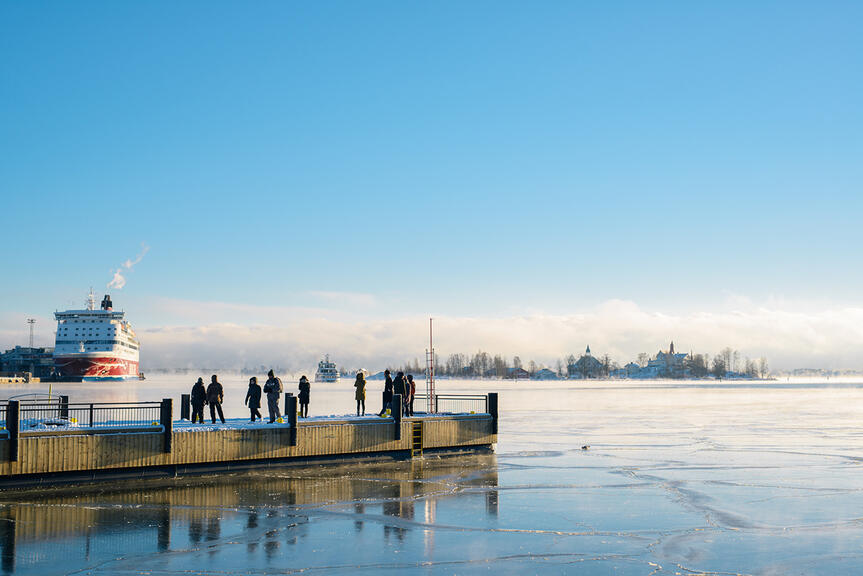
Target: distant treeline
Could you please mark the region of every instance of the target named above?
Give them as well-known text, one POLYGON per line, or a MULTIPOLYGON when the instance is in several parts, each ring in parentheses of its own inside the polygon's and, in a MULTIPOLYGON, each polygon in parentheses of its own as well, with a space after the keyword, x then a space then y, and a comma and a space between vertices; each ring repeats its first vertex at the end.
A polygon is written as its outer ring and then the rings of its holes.
MULTIPOLYGON (((543 370, 550 370, 561 378, 576 375, 579 359, 573 354, 557 359, 552 366, 532 360, 525 362, 517 355, 510 358, 501 354, 491 354, 481 350, 473 354, 454 353, 444 356, 439 354, 435 358, 435 374, 440 376, 463 377, 492 377, 503 378, 511 375, 514 370, 522 369, 532 376, 543 370)), ((703 378, 711 375, 720 378, 730 376, 765 378, 770 373, 766 357, 755 359, 744 357, 735 349, 727 346, 714 355, 687 353, 680 364, 683 370, 661 375, 667 377, 688 377, 703 378)), ((600 376, 626 376, 626 367, 634 365, 643 368, 656 358, 645 353, 640 353, 635 360, 622 366, 608 355, 594 356, 600 366, 600 376)), ((407 373, 424 374, 427 367, 415 358, 400 365, 387 367, 392 371, 403 371, 407 373)))

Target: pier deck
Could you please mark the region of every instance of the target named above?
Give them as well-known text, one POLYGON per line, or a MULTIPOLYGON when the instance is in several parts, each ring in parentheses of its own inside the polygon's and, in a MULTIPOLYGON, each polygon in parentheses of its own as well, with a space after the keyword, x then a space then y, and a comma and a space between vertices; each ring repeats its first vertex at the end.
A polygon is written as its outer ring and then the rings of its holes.
POLYGON ((409 458, 425 452, 490 449, 496 442, 497 418, 495 399, 493 412, 476 414, 431 414, 416 418, 402 418, 396 413, 393 418, 312 418, 252 428, 233 428, 201 430, 194 427, 176 426, 169 416, 168 425, 72 430, 14 430, 13 423, 5 437, 0 437, 0 488, 101 480, 113 478, 140 478, 303 463, 315 461, 341 461, 352 458, 409 458))

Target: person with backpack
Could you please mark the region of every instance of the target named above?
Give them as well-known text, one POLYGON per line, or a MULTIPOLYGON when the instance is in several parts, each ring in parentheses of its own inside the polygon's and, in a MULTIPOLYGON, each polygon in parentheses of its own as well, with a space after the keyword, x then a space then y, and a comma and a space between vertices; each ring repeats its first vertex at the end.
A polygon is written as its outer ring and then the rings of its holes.
POLYGON ((249 385, 245 401, 250 411, 251 422, 255 422, 257 418, 262 420, 262 416, 260 412, 262 390, 260 386, 257 382, 257 378, 253 376, 249 381, 249 385))
POLYGON ((282 392, 282 384, 280 379, 275 376, 273 370, 268 371, 268 379, 265 384, 263 391, 267 397, 269 416, 269 423, 273 423, 276 419, 281 418, 281 413, 279 407, 279 399, 282 392))
POLYGON ((210 406, 211 420, 214 425, 216 422, 216 410, 218 412, 221 423, 225 424, 225 420, 221 404, 223 401, 223 387, 218 381, 216 375, 212 375, 211 382, 206 391, 207 402, 210 406))
POLYGON ((192 409, 192 423, 196 423, 196 421, 202 424, 203 422, 203 411, 207 396, 206 389, 200 376, 191 390, 190 401, 192 409))
POLYGON ((308 418, 308 412, 310 397, 310 383, 307 377, 304 374, 299 381, 299 391, 298 398, 300 409, 300 417, 304 417, 308 418))

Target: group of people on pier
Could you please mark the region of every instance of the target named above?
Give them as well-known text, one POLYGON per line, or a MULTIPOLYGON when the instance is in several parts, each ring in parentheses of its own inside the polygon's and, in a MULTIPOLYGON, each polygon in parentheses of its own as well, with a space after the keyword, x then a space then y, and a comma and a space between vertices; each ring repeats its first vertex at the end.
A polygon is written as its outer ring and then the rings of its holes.
MULTIPOLYGON (((403 403, 403 413, 407 416, 414 416, 414 399, 416 391, 416 386, 412 375, 408 374, 406 377, 403 371, 398 371, 395 380, 392 379, 390 371, 388 369, 384 371, 385 381, 383 396, 383 406, 378 416, 383 416, 389 408, 391 411, 394 395, 400 395, 403 403)), ((357 378, 358 383, 363 373, 358 373, 357 378)), ((359 391, 358 393, 358 416, 359 414, 359 391)), ((365 410, 363 403, 363 415, 365 410)))
MULTIPOLYGON (((263 420, 260 410, 262 397, 266 395, 269 423, 281 421, 282 415, 279 406, 279 401, 283 392, 282 381, 270 370, 263 388, 258 384, 258 379, 254 376, 250 378, 244 403, 250 411, 250 421, 263 420)), ((224 390, 216 375, 212 375, 210 384, 205 387, 202 377, 198 379, 191 390, 192 423, 204 423, 204 406, 209 404, 211 421, 215 425, 217 415, 222 424, 226 423, 222 407, 224 400, 224 390)), ((384 416, 391 409, 394 395, 400 395, 403 402, 403 413, 407 416, 413 416, 416 386, 412 375, 398 371, 394 381, 388 369, 384 373, 385 379, 383 395, 383 406, 378 416, 384 416)), ((299 417, 308 418, 311 387, 309 379, 304 375, 299 379, 299 417)), ((366 383, 364 373, 359 371, 354 384, 357 416, 365 415, 366 383)))

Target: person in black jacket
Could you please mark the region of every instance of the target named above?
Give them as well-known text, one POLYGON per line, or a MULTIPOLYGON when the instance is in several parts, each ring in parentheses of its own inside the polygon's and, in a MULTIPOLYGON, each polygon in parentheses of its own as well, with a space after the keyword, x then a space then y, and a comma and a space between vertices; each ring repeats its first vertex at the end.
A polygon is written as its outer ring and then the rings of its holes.
POLYGON ((253 376, 250 378, 248 391, 245 399, 245 403, 250 410, 251 422, 255 422, 257 415, 257 418, 262 420, 262 416, 259 410, 261 403, 261 399, 262 391, 260 386, 257 382, 257 378, 253 376))
POLYGON ((265 384, 263 390, 267 397, 269 416, 269 423, 273 423, 276 419, 281 418, 279 403, 280 396, 283 390, 281 380, 275 376, 273 370, 268 371, 268 379, 265 384))
POLYGON ((393 386, 393 395, 400 395, 402 403, 407 396, 407 383, 403 372, 399 371, 395 379, 393 386))
POLYGON ((308 418, 308 411, 310 396, 310 383, 307 377, 304 374, 299 381, 299 392, 298 399, 300 407, 300 416, 308 418))
POLYGON ((391 405, 393 393, 393 381, 390 375, 390 371, 388 369, 384 371, 385 377, 385 387, 383 393, 383 406, 379 416, 383 416, 388 408, 391 408, 391 405))
POLYGON ((221 405, 223 401, 223 387, 218 381, 216 375, 212 375, 211 382, 206 391, 207 398, 207 402, 210 406, 210 410, 212 422, 214 425, 216 422, 216 410, 218 412, 221 423, 226 423, 221 405))
POLYGON ((207 396, 205 387, 202 378, 198 378, 192 389, 190 398, 192 409, 192 423, 198 422, 203 423, 203 410, 207 396))

